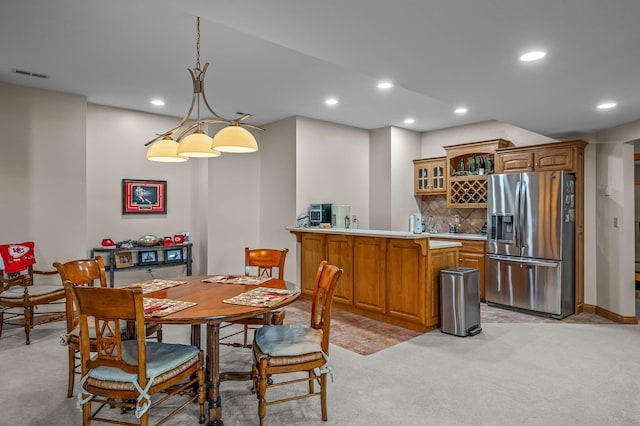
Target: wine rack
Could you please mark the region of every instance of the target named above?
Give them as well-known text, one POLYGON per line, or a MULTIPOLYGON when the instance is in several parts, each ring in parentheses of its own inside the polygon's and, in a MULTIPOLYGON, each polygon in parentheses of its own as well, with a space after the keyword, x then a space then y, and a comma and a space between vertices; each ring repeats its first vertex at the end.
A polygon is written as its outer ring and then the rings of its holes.
POLYGON ((487 199, 487 175, 472 175, 470 176, 453 176, 449 178, 449 183, 450 205, 453 207, 465 207, 482 208, 486 207, 487 199))
POLYGON ((493 172, 493 164, 494 154, 497 149, 512 146, 512 142, 502 139, 482 141, 444 147, 446 152, 448 184, 447 203, 447 208, 486 208, 487 204, 488 185, 487 174, 493 172))

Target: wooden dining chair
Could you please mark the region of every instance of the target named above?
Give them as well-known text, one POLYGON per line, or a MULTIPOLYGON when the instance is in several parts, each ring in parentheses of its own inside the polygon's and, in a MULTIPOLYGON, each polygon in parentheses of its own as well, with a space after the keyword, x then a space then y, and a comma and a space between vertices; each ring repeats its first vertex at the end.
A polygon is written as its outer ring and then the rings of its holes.
POLYGON ((24 242, 24 243, 0 245, 0 337, 5 322, 16 320, 21 322, 24 327, 27 345, 31 344, 30 337, 31 329, 38 325, 54 321, 63 320, 65 314, 61 303, 65 296, 63 287, 59 284, 48 284, 35 282, 37 278, 52 275, 57 275, 57 271, 43 271, 34 269, 35 259, 34 251, 36 245, 32 242, 24 242), (51 307, 60 300, 60 310, 51 307), (48 309, 37 310, 45 305, 50 305, 48 309))
MULTIPOLYGON (((245 247, 245 275, 265 277, 276 277, 279 279, 284 279, 284 267, 288 249, 274 249, 268 248, 252 249, 245 247), (273 275, 277 270, 277 276, 273 275)), ((265 324, 263 315, 255 317, 235 320, 223 325, 221 329, 231 325, 242 325, 244 329, 225 336, 221 338, 221 344, 236 347, 251 348, 249 341, 249 331, 265 324), (230 338, 241 333, 243 334, 243 343, 233 342, 230 338)), ((271 324, 283 324, 285 316, 285 311, 281 309, 271 311, 271 324)))
POLYGON ((79 402, 82 406, 83 426, 88 426, 93 421, 131 425, 148 425, 148 411, 175 395, 189 396, 187 401, 181 400, 178 406, 158 423, 162 423, 194 401, 199 403, 199 423, 204 423, 205 387, 203 353, 196 346, 148 341, 143 338, 124 340, 125 336, 121 332, 123 322, 135 321, 136 335, 141 337, 145 332, 145 322, 142 289, 77 286, 66 280, 65 287, 67 298, 75 300, 80 320, 81 388, 79 402), (128 422, 119 413, 116 419, 98 416, 105 405, 135 410, 135 416, 140 419, 139 423, 128 422), (95 322, 95 343, 90 339, 90 323, 95 322), (168 395, 153 400, 151 396, 162 392, 168 395), (95 354, 91 354, 91 347, 94 343, 96 348, 95 354), (98 404, 94 411, 93 404, 98 404))
POLYGON ((254 360, 252 374, 259 404, 258 410, 260 425, 263 425, 267 406, 284 402, 320 395, 322 420, 327 421, 326 392, 326 374, 331 372, 328 363, 331 311, 334 291, 343 270, 322 260, 319 266, 315 280, 312 301, 310 326, 298 325, 266 325, 256 331, 253 346, 254 360), (269 401, 265 400, 268 388, 307 381, 309 386, 307 393, 269 401), (286 377, 284 381, 276 382, 272 375, 294 373, 296 372, 306 372, 306 377, 300 378, 286 377), (314 390, 314 383, 319 385, 319 393, 314 390))
MULTIPOLYGON (((53 265, 57 270, 63 282, 68 281, 78 286, 99 286, 103 288, 107 288, 107 282, 103 260, 101 256, 97 256, 94 258, 75 260, 69 261, 63 264, 59 262, 54 262, 53 265)), ((68 384, 67 397, 71 397, 73 393, 75 375, 80 373, 79 354, 80 349, 79 326, 79 318, 77 310, 74 306, 73 300, 67 297, 66 302, 66 312, 67 330, 66 334, 62 336, 62 344, 66 345, 68 349, 68 384)), ((161 324, 147 324, 146 336, 151 336, 155 333, 158 341, 162 341, 162 335, 161 324)), ((95 330, 91 327, 90 336, 91 340, 95 338, 95 330)), ((91 351, 95 352, 96 348, 94 339, 90 346, 91 351)), ((126 328, 120 331, 126 334, 126 328)), ((126 322, 122 322, 123 326, 126 327, 126 322)), ((129 339, 134 336, 128 336, 129 339)))

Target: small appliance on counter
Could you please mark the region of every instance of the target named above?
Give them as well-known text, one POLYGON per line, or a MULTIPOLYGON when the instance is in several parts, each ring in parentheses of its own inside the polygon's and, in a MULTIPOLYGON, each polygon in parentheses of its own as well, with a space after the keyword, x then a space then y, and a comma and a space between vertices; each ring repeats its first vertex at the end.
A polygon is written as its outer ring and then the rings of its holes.
POLYGON ((417 234, 422 233, 423 229, 422 228, 422 221, 421 214, 412 214, 410 218, 410 232, 417 234))
POLYGON ((331 223, 332 227, 339 228, 350 228, 350 205, 338 204, 332 204, 331 207, 331 223))
POLYGON ((318 226, 321 224, 331 224, 331 211, 332 205, 328 203, 324 203, 320 204, 310 204, 309 211, 309 226, 318 226))

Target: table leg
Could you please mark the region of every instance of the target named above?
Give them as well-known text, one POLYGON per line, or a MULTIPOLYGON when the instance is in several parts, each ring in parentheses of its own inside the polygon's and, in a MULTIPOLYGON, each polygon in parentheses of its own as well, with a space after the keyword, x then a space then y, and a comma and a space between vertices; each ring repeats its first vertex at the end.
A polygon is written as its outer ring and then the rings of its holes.
POLYGON ((222 407, 220 393, 219 350, 219 324, 207 324, 207 358, 206 362, 208 375, 207 380, 207 398, 209 402, 209 421, 206 426, 219 426, 223 425, 222 416, 222 407))

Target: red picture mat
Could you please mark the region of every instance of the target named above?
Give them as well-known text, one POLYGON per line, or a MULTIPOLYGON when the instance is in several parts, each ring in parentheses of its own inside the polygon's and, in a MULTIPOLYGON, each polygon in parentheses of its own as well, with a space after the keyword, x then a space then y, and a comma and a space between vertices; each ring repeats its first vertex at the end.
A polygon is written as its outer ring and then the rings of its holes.
POLYGON ((122 194, 123 198, 122 205, 122 214, 166 214, 166 181, 140 180, 122 179, 122 194))
POLYGON ((203 282, 216 283, 240 284, 247 285, 259 285, 264 283, 272 279, 271 277, 258 276, 240 275, 217 275, 215 276, 209 277, 202 280, 203 282))
POLYGON ((194 302, 181 301, 169 299, 145 298, 143 300, 145 317, 162 317, 198 304, 194 302))
POLYGON ((144 294, 172 287, 186 283, 186 281, 179 281, 159 279, 150 280, 136 283, 125 286, 124 288, 133 288, 138 287, 142 289, 143 294, 144 294))
POLYGON ((240 294, 231 298, 223 300, 224 303, 243 305, 247 306, 264 307, 272 306, 287 298, 294 293, 285 289, 277 289, 265 287, 259 287, 240 294))

